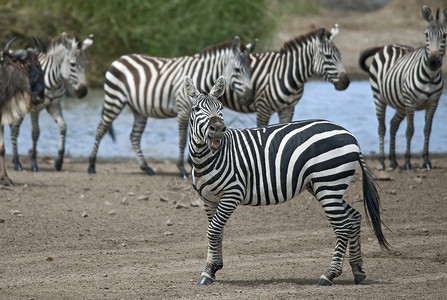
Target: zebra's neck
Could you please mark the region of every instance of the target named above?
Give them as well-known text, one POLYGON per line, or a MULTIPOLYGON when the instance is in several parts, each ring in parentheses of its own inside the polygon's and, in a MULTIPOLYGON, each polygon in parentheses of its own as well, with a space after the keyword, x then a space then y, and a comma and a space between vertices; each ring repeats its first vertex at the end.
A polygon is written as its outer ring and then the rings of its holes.
POLYGON ((66 54, 66 48, 60 44, 51 45, 46 53, 42 52, 39 53, 38 57, 45 75, 44 79, 46 89, 55 91, 60 89, 63 83, 64 79, 61 72, 61 67, 66 54))

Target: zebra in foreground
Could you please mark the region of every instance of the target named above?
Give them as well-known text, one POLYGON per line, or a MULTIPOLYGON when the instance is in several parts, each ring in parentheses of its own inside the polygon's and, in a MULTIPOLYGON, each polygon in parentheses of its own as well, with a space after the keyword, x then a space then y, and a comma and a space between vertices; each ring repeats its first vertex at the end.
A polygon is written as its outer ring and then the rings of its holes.
POLYGON ((342 62, 340 52, 333 41, 338 32, 338 26, 336 23, 330 32, 323 27, 285 42, 282 48, 278 51, 272 51, 261 53, 251 53, 250 58, 253 71, 251 82, 254 95, 252 102, 242 102, 235 98, 224 98, 223 105, 238 112, 257 112, 257 126, 266 126, 273 113, 278 112, 280 122, 290 122, 293 117, 295 106, 303 95, 305 82, 314 76, 321 76, 327 81, 332 83, 338 91, 345 90, 349 85, 350 81, 342 62))
POLYGON ((418 49, 414 49, 408 46, 394 44, 365 50, 360 56, 359 63, 362 69, 370 74, 370 81, 376 108, 376 114, 379 122, 378 131, 380 142, 380 154, 379 158, 382 169, 385 169, 384 138, 386 129, 385 122, 386 105, 393 107, 396 111, 390 123, 390 150, 389 155, 390 165, 393 169, 398 166, 395 153, 395 141, 396 133, 402 120, 407 117, 405 164, 402 169, 411 170, 411 141, 414 131, 413 119, 415 110, 425 110, 424 144, 422 154, 424 160, 422 167, 428 169, 433 168, 429 159, 429 141, 433 119, 443 88, 443 77, 441 69, 443 56, 446 50, 447 18, 447 9, 444 10, 442 18, 439 17, 439 8, 434 17, 429 7, 425 6, 421 9, 423 17, 428 23, 425 33, 426 37, 426 46, 418 49), (374 56, 370 67, 366 67, 366 61, 370 56, 374 56))
POLYGON ((219 76, 223 75, 230 83, 229 91, 226 97, 232 97, 236 95, 241 99, 250 99, 252 95, 250 87, 250 80, 251 70, 248 54, 252 49, 241 46, 239 37, 235 37, 233 41, 225 42, 206 48, 196 55, 172 58, 163 58, 137 54, 125 55, 113 62, 106 74, 106 80, 104 85, 105 95, 101 121, 98 126, 94 145, 90 155, 88 173, 96 173, 96 159, 99 143, 115 119, 127 103, 131 108, 134 115, 134 122, 130 138, 136 157, 141 169, 149 175, 155 175, 154 171, 149 167, 143 156, 140 145, 142 135, 149 117, 156 118, 172 118, 177 116, 179 127, 179 136, 180 153, 177 165, 180 171, 181 177, 186 178, 188 175, 184 167, 183 154, 187 139, 188 121, 191 107, 191 103, 183 89, 183 79, 185 75, 191 76, 198 83, 201 90, 208 90, 219 76))
MULTIPOLYGON (((40 133, 39 122, 39 114, 45 108, 59 126, 60 132, 60 140, 58 150, 58 156, 55 162, 55 169, 60 171, 62 167, 65 150, 66 124, 62 112, 61 102, 66 93, 72 89, 76 98, 82 98, 86 96, 88 91, 86 77, 85 73, 87 64, 87 60, 85 51, 89 46, 93 44, 93 34, 90 34, 88 38, 82 41, 77 34, 63 33, 52 40, 46 52, 40 51, 37 55, 45 75, 45 102, 30 111, 32 127, 32 134, 33 146, 31 154, 31 170, 36 172, 39 170, 37 162, 37 143, 40 133)), ((23 168, 20 162, 18 151, 17 142, 21 124, 23 121, 23 117, 11 124, 11 138, 13 150, 13 161, 15 170, 21 171, 23 168)))
POLYGON ((363 188, 365 209, 370 218, 373 230, 381 246, 388 250, 388 243, 382 232, 380 212, 380 200, 372 175, 363 158, 356 138, 342 126, 323 120, 312 120, 272 125, 253 129, 227 129, 222 117, 222 104, 217 99, 224 91, 225 79, 220 77, 207 96, 199 93, 192 80, 186 76, 184 85, 188 95, 195 100, 190 118, 190 132, 189 147, 193 166, 192 177, 193 187, 203 199, 209 222, 208 231, 208 253, 206 267, 199 279, 198 284, 211 284, 215 279, 215 272, 223 267, 222 249, 223 229, 227 221, 238 205, 266 205, 282 203, 293 198, 303 191, 308 190, 321 204, 335 232, 336 244, 330 268, 320 278, 318 285, 331 285, 333 279, 341 274, 344 255, 349 244, 349 260, 356 284, 363 281, 366 276, 362 269, 362 258, 360 246, 360 234, 361 214, 344 201, 342 198, 359 164, 363 172, 363 188))

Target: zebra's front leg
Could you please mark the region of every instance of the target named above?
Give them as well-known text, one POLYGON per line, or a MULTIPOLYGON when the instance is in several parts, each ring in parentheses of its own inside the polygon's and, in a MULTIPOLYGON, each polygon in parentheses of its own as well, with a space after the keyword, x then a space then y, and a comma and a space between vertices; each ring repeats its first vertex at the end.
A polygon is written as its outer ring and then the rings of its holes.
POLYGON ((389 151, 390 166, 393 170, 394 169, 398 166, 398 164, 396 160, 395 148, 396 134, 400 124, 404 118, 405 117, 405 113, 401 111, 396 111, 396 112, 392 119, 390 123, 390 153, 389 151))
POLYGON ((197 285, 207 285, 212 284, 215 280, 215 273, 219 270, 223 268, 223 259, 222 252, 223 232, 224 226, 227 221, 237 206, 239 202, 233 201, 221 202, 216 206, 217 204, 205 201, 205 206, 206 210, 209 220, 210 220, 207 233, 208 245, 208 252, 205 270, 201 273, 197 285))
POLYGON ((30 114, 32 127, 32 138, 33 144, 31 154, 31 171, 34 172, 38 172, 39 170, 37 162, 37 142, 39 138, 40 134, 39 121, 39 115, 40 111, 35 110, 31 110, 30 114))
POLYGON ((412 168, 410 160, 411 160, 411 143, 412 137, 414 133, 414 110, 410 109, 407 108, 406 115, 407 120, 406 139, 406 151, 404 157, 405 155, 405 163, 403 167, 401 167, 405 170, 411 170, 412 168))
POLYGON ((434 114, 438 105, 438 101, 435 101, 434 103, 427 108, 426 109, 425 116, 424 137, 424 144, 422 153, 423 159, 423 163, 422 167, 428 170, 432 169, 432 167, 431 163, 429 159, 429 141, 431 133, 432 123, 434 114))
POLYGON ((65 120, 64 120, 62 111, 61 102, 57 102, 49 105, 47 108, 48 113, 52 116, 58 125, 59 126, 60 134, 60 138, 58 150, 58 155, 55 161, 55 169, 59 172, 62 168, 65 151, 65 142, 67 129, 65 120))
POLYGON ((10 131, 11 139, 13 154, 13 159, 14 169, 17 171, 23 171, 23 168, 20 162, 20 160, 18 152, 17 140, 19 133, 21 124, 23 121, 23 117, 18 120, 13 122, 10 126, 10 131))
POLYGON ((144 171, 148 175, 156 175, 152 168, 149 167, 143 155, 141 148, 141 138, 145 128, 147 122, 147 118, 134 111, 134 122, 131 134, 130 135, 130 140, 133 148, 136 153, 137 160, 140 165, 140 169, 144 171))

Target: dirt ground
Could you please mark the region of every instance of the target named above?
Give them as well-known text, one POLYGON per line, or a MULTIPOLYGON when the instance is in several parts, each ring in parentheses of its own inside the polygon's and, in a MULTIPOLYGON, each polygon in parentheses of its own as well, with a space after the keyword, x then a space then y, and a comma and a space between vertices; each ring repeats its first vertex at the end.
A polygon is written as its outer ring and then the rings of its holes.
MULTIPOLYGON (((318 278, 329 267, 335 239, 334 234, 319 204, 307 192, 285 204, 267 207, 239 207, 227 223, 224 242, 224 268, 217 273, 217 281, 211 286, 197 286, 196 282, 205 264, 207 248, 206 235, 207 219, 201 202, 192 189, 190 180, 183 180, 178 177, 175 165, 170 162, 152 163, 159 176, 149 177, 140 172, 134 159, 111 160, 99 159, 96 175, 87 175, 87 161, 80 159, 67 160, 61 173, 53 171, 53 161, 40 161, 41 173, 9 171, 15 183, 15 187, 0 187, 0 299, 330 299, 445 299, 447 276, 447 156, 441 155, 432 157, 434 169, 430 171, 419 169, 423 159, 415 157, 413 163, 415 168, 411 171, 391 170, 382 173, 375 169, 382 199, 383 219, 392 232, 385 230, 386 236, 392 246, 391 253, 383 252, 363 219, 362 241, 366 279, 361 285, 354 285, 349 265, 346 260, 344 272, 331 287, 317 287, 318 278)), ((361 193, 361 179, 358 171, 344 198, 364 215, 361 193)), ((370 158, 366 160, 373 169, 378 166, 377 159, 370 158)))
MULTIPOLYGON (((216 282, 210 286, 197 286, 196 282, 205 265, 207 249, 206 233, 207 219, 200 200, 192 189, 190 181, 178 178, 176 166, 170 161, 150 162, 159 176, 149 177, 140 172, 135 159, 98 159, 96 175, 87 175, 87 158, 67 158, 61 172, 54 172, 52 157, 45 159, 41 156, 39 173, 13 171, 10 156, 7 161, 10 178, 16 183, 14 187, 0 187, 0 299, 388 299, 444 299, 447 292, 447 154, 432 156, 434 169, 430 171, 419 169, 423 159, 414 154, 413 171, 391 170, 379 173, 375 157, 366 159, 379 179, 384 221, 389 228, 385 233, 392 247, 392 252, 383 252, 363 219, 362 241, 366 279, 361 285, 355 285, 347 261, 343 273, 331 287, 317 287, 318 278, 329 266, 334 244, 334 234, 319 204, 307 193, 285 204, 269 207, 239 207, 227 223, 224 242, 224 268, 218 272, 216 282)), ((415 46, 423 44, 425 24, 421 17, 420 8, 425 1, 399 1, 391 2, 389 9, 367 14, 348 12, 326 12, 320 17, 305 17, 292 19, 277 37, 282 41, 322 25, 340 23, 340 34, 336 42, 340 49, 348 72, 355 71, 359 52, 368 47, 391 42, 408 43, 415 46), (410 5, 418 5, 416 11, 410 9, 410 5)), ((364 215, 359 171, 344 198, 364 215)), ((23 158, 23 165, 29 171, 29 160, 23 158)))

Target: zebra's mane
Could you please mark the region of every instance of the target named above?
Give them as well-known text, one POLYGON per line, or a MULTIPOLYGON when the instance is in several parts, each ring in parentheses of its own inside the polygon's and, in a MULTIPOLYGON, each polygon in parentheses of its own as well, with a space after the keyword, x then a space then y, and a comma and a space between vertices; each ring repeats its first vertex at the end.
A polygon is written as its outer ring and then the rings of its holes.
MULTIPOLYGON (((213 45, 203 48, 197 55, 201 56, 205 56, 219 52, 222 50, 226 50, 232 47, 233 40, 229 40, 231 41, 226 41, 213 45)), ((242 44, 240 50, 243 51, 246 49, 246 46, 242 44)))
MULTIPOLYGON (((296 45, 300 46, 308 43, 314 39, 317 35, 317 33, 319 29, 312 31, 294 38, 285 42, 284 43, 282 47, 279 51, 280 53, 284 53, 288 51, 288 49, 297 47, 296 46, 296 45)), ((328 39, 330 37, 331 33, 328 31, 326 31, 328 39)))
MULTIPOLYGON (((74 40, 76 43, 78 49, 80 50, 82 47, 83 42, 82 41, 77 33, 73 32, 71 33, 67 33, 66 38, 70 40, 74 40)), ((56 37, 50 42, 49 49, 57 47, 59 45, 64 45, 63 34, 60 34, 60 35, 56 37)))

